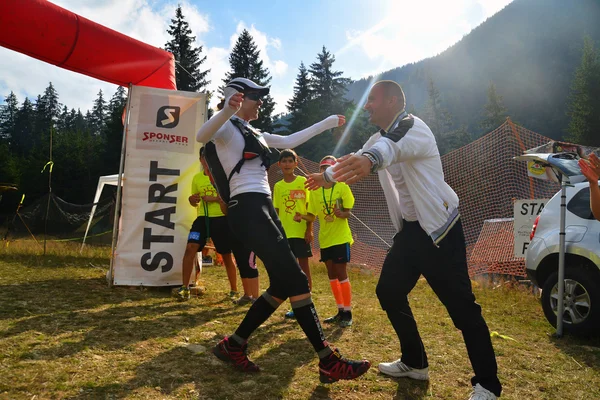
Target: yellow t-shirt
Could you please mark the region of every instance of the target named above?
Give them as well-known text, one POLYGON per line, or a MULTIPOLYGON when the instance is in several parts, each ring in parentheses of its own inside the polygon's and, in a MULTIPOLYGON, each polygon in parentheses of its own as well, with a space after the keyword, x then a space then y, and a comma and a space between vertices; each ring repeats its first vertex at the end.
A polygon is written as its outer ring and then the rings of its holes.
POLYGON ((278 215, 282 223, 285 233, 288 238, 304 238, 307 225, 306 221, 297 222, 293 220, 295 213, 306 214, 309 201, 309 190, 303 186, 306 181, 305 177, 297 176, 293 182, 288 183, 283 180, 279 181, 274 185, 273 196, 273 206, 279 210, 278 215))
MULTIPOLYGON (((202 172, 200 172, 194 176, 191 189, 193 194, 199 194, 202 196, 206 195, 211 196, 217 196, 217 191, 211 183, 209 177, 202 172)), ((207 205, 208 217, 219 217, 224 215, 220 207, 219 202, 205 202, 201 200, 197 207, 197 216, 206 216, 205 209, 207 205)))
POLYGON ((308 212, 318 217, 320 225, 319 234, 319 240, 321 249, 330 247, 336 245, 347 243, 353 244, 354 242, 347 218, 337 218, 334 213, 334 207, 339 198, 344 209, 349 209, 353 208, 355 200, 350 188, 347 184, 339 182, 329 189, 321 188, 311 193, 311 200, 309 204, 308 212), (331 221, 326 220, 328 213, 330 217, 331 221))

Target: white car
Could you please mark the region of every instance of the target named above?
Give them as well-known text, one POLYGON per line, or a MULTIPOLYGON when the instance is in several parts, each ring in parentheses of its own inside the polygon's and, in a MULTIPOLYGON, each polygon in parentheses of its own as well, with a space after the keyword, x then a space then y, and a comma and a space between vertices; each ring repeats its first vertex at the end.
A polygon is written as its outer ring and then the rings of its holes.
MULTIPOLYGON (((565 255, 565 288, 563 326, 565 332, 587 335, 600 333, 600 222, 594 218, 590 209, 590 200, 589 183, 576 183, 567 188, 565 235, 566 248, 565 255)), ((531 234, 531 241, 526 253, 526 270, 529 278, 543 290, 541 300, 545 315, 549 322, 556 327, 558 303, 558 273, 560 212, 561 192, 559 191, 550 200, 535 221, 531 234)))

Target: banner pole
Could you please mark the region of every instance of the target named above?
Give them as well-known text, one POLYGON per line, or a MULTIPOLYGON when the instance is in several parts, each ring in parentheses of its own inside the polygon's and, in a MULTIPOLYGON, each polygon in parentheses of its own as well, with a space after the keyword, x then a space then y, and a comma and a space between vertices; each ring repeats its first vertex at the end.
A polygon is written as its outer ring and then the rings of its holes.
POLYGON ((45 257, 46 253, 47 231, 47 225, 50 203, 52 195, 52 191, 51 180, 53 165, 52 156, 52 144, 53 138, 52 131, 52 127, 50 127, 50 132, 49 155, 49 161, 50 165, 49 169, 48 192, 48 198, 45 216, 44 221, 44 237, 43 254, 45 257))
POLYGON ((122 194, 122 182, 125 159, 126 143, 130 112, 130 108, 132 93, 132 89, 133 85, 130 83, 128 90, 128 94, 126 106, 126 112, 123 131, 121 154, 117 184, 117 190, 115 208, 115 212, 113 224, 113 232, 111 248, 111 257, 110 261, 108 285, 109 287, 113 287, 114 271, 115 248, 118 235, 118 231, 122 194))

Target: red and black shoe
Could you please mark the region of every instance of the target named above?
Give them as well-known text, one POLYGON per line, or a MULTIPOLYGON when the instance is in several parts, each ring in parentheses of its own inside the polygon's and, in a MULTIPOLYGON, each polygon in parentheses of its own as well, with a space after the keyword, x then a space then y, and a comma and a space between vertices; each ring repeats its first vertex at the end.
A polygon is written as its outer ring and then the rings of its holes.
POLYGON ((237 368, 245 372, 257 372, 261 369, 257 365, 248 359, 247 352, 247 343, 242 346, 232 345, 230 342, 229 337, 226 337, 218 343, 213 349, 213 354, 218 358, 223 361, 231 363, 237 368))
POLYGON ((332 353, 326 359, 321 359, 319 363, 320 379, 320 383, 332 383, 341 380, 350 380, 355 379, 367 372, 371 365, 371 363, 367 360, 356 361, 347 359, 342 356, 337 348, 334 348, 332 353))

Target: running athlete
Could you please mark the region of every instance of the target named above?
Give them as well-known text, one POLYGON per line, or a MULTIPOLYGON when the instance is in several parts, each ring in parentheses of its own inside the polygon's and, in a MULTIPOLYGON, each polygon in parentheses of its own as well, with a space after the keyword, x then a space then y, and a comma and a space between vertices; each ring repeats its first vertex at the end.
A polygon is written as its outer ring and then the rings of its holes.
MULTIPOLYGON (((308 209, 309 217, 313 219, 318 215, 319 221, 319 238, 321 259, 326 265, 331 287, 338 309, 338 314, 323 321, 327 323, 337 323, 343 327, 351 326, 353 322, 351 308, 352 293, 347 271, 347 264, 350 260, 350 247, 353 243, 352 233, 349 226, 348 219, 355 200, 350 187, 344 183, 328 183, 319 190, 312 193, 308 209)), ((320 163, 320 172, 322 173, 328 168, 336 163, 336 158, 332 156, 325 156, 320 163)))
POLYGON ((352 361, 342 357, 337 349, 331 348, 325 337, 311 297, 307 278, 291 250, 280 221, 273 207, 266 169, 268 164, 264 152, 253 158, 251 151, 244 150, 255 141, 261 140, 268 146, 282 149, 295 147, 324 131, 344 124, 345 117, 333 115, 306 129, 288 136, 282 136, 258 132, 249 125, 249 121, 258 119, 259 108, 262 104, 261 98, 269 93, 269 89, 244 78, 235 78, 224 87, 225 100, 220 104, 223 109, 202 126, 196 136, 197 141, 205 143, 212 139, 222 169, 211 163, 210 167, 213 177, 226 175, 225 182, 214 180, 220 193, 231 192, 228 204, 228 221, 232 230, 240 239, 246 247, 252 249, 263 262, 270 279, 270 286, 252 305, 238 328, 232 336, 226 337, 215 346, 213 353, 220 359, 231 363, 244 372, 257 372, 260 368, 247 357, 247 341, 251 334, 270 317, 284 300, 289 298, 297 320, 319 357, 320 382, 329 383, 342 379, 354 379, 365 373, 371 366, 368 360, 352 361), (225 172, 216 176, 215 171, 225 172))
MULTIPOLYGON (((306 178, 295 175, 295 170, 298 165, 298 156, 292 149, 285 149, 280 153, 278 165, 282 169, 283 179, 274 184, 273 195, 273 204, 284 229, 292 251, 296 257, 301 268, 307 277, 310 291, 312 291, 312 282, 308 258, 312 256, 311 244, 313 240, 313 223, 314 217, 307 216, 307 209, 310 191, 304 185, 306 178)), ((290 310, 284 315, 288 318, 295 318, 294 311, 290 310)))

